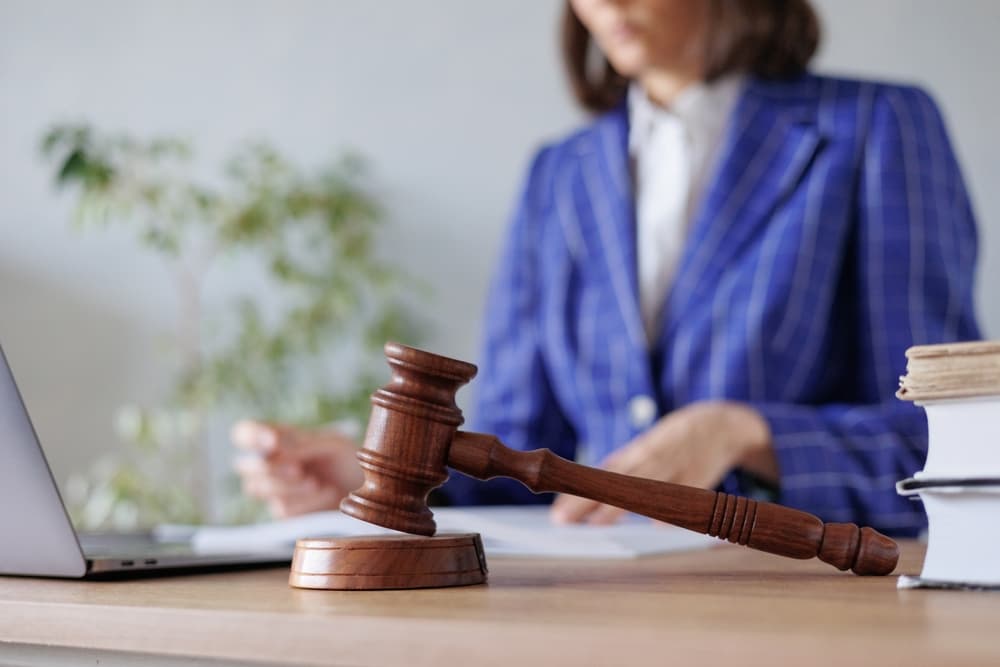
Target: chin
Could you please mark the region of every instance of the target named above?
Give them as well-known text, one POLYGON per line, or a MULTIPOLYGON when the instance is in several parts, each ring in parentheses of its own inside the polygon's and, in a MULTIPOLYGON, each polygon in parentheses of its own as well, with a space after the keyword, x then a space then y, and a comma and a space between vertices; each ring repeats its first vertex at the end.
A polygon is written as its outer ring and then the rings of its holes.
POLYGON ((608 59, 616 71, 621 75, 630 79, 634 78, 646 67, 647 63, 644 53, 638 51, 634 53, 624 54, 617 54, 613 57, 609 56, 608 59))

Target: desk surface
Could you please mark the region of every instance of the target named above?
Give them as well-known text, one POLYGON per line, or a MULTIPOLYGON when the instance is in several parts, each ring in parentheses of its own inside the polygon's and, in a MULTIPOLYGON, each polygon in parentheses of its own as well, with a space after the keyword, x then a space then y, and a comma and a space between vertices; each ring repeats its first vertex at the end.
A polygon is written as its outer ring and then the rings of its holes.
MULTIPOLYGON (((791 561, 727 545, 709 550, 627 561, 605 562, 492 559, 489 586, 414 591, 334 592, 290 589, 285 568, 246 572, 112 582, 90 582, 0 578, 0 642, 252 661, 349 665, 445 665, 462 660, 472 664, 571 664, 575 665, 720 663, 729 658, 745 665, 812 664, 1000 664, 1000 594, 938 591, 897 591, 895 577, 865 578, 840 573, 816 561, 791 561)), ((904 543, 899 572, 918 573, 923 551, 918 544, 904 543)))

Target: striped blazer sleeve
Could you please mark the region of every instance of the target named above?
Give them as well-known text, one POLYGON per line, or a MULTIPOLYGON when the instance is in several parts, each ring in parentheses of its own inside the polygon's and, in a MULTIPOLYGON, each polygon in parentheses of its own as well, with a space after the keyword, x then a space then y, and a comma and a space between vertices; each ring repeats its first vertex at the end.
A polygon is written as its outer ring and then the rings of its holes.
POLYGON ((845 268, 857 294, 856 321, 843 323, 841 334, 857 341, 852 368, 858 403, 814 406, 771 404, 755 405, 770 425, 780 470, 779 502, 814 512, 827 520, 860 522, 897 534, 915 534, 926 524, 922 506, 895 494, 893 483, 921 469, 927 452, 927 426, 921 409, 893 397, 899 376, 905 372, 905 349, 914 344, 980 338, 973 310, 973 269, 976 257, 976 234, 972 210, 939 113, 931 99, 919 89, 885 86, 877 93, 867 134, 858 190, 853 264, 845 268))
MULTIPOLYGON (((551 191, 553 150, 545 147, 532 161, 491 286, 484 317, 483 348, 480 355, 478 393, 472 430, 494 434, 509 447, 520 450, 546 447, 563 456, 573 460, 577 437, 554 397, 541 347, 541 263, 554 261, 559 254, 558 242, 562 232, 544 227, 551 191)), ((447 502, 458 504, 522 504, 551 502, 551 494, 535 495, 517 481, 502 479, 481 482, 452 471, 443 489, 447 502)))

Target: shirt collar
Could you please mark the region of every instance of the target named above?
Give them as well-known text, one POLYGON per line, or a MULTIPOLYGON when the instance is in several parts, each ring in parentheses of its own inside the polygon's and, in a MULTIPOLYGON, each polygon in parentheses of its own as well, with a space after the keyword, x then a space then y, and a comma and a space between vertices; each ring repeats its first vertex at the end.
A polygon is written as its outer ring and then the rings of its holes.
POLYGON ((633 81, 629 88, 627 98, 629 118, 629 149, 633 153, 647 141, 657 124, 680 122, 696 144, 709 144, 715 142, 721 135, 743 88, 745 77, 741 75, 730 75, 709 83, 699 82, 684 89, 669 108, 662 107, 652 102, 638 83, 633 81))

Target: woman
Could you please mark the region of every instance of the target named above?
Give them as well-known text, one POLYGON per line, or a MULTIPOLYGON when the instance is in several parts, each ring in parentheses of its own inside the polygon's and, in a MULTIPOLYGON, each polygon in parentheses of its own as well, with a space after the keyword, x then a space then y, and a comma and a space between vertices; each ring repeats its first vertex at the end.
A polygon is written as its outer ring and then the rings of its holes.
MULTIPOLYGON (((549 447, 562 456, 595 461, 609 470, 745 495, 763 495, 831 521, 857 521, 894 534, 913 534, 924 526, 923 509, 895 495, 894 482, 921 468, 926 451, 926 426, 920 410, 893 398, 909 345, 979 337, 971 303, 977 234, 968 198, 939 113, 928 95, 915 88, 814 76, 805 72, 820 37, 817 18, 805 0, 571 0, 564 19, 564 53, 576 97, 597 117, 580 131, 539 151, 531 165, 489 299, 475 429, 496 434, 512 448, 549 447)), ((355 444, 339 437, 245 422, 233 432, 238 444, 252 449, 270 442, 271 455, 242 469, 247 492, 270 500, 278 515, 331 507, 361 479, 352 455, 355 444)), ((537 502, 542 500, 508 479, 483 484, 455 474, 442 490, 453 503, 537 502)), ((554 519, 611 523, 622 511, 572 496, 553 502, 554 519)))

